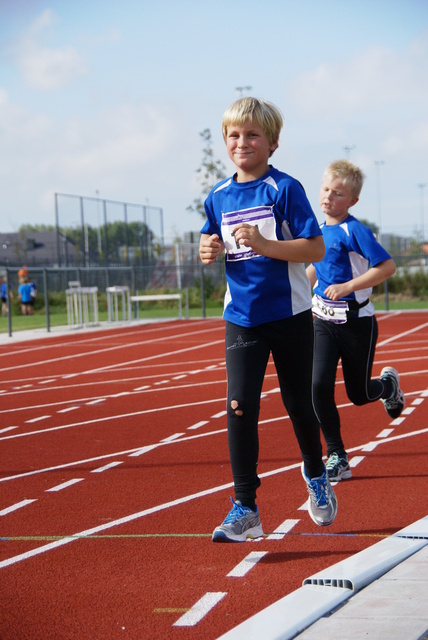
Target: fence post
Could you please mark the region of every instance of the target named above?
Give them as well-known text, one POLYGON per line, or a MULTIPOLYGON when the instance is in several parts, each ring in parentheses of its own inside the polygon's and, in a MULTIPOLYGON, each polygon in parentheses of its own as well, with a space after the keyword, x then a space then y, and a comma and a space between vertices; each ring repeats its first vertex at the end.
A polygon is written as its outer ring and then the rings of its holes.
POLYGON ((50 323, 49 302, 48 283, 47 276, 47 268, 43 269, 43 280, 44 288, 45 302, 45 306, 46 322, 47 332, 50 332, 50 323))

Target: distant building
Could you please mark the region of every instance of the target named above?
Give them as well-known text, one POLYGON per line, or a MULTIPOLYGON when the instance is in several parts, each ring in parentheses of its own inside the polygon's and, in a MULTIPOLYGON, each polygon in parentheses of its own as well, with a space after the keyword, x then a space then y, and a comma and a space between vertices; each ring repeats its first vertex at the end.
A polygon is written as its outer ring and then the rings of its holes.
MULTIPOLYGON (((16 267, 25 264, 29 267, 53 267, 58 266, 58 256, 57 235, 56 231, 24 231, 16 233, 0 233, 0 265, 4 267, 16 267)), ((62 256, 67 255, 69 264, 72 265, 76 263, 76 248, 74 244, 70 239, 60 236, 60 243, 62 243, 60 250, 62 256)))

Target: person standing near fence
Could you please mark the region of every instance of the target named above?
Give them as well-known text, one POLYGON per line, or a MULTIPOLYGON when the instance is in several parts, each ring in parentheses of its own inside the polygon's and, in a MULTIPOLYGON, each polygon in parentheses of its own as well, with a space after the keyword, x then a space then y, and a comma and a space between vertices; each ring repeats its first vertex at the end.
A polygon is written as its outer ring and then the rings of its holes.
POLYGON ((223 117, 222 127, 228 155, 236 167, 236 174, 213 187, 205 202, 206 222, 202 229, 199 250, 202 263, 209 266, 225 251, 227 286, 223 316, 226 322, 227 416, 229 450, 235 493, 233 507, 221 525, 215 528, 212 538, 214 542, 240 542, 263 535, 256 499, 257 490, 261 484, 257 471, 259 453, 258 424, 262 386, 269 357, 272 353, 279 381, 282 399, 290 417, 303 459, 301 469, 309 494, 309 514, 317 525, 330 525, 336 517, 337 502, 323 463, 319 424, 312 405, 313 324, 311 310, 311 291, 305 272, 305 262, 320 260, 325 252, 319 226, 302 187, 297 180, 269 165, 269 159, 277 148, 283 121, 279 111, 273 104, 254 98, 246 97, 238 100, 227 109, 223 117))
POLYGON ((21 304, 21 309, 22 315, 34 315, 34 302, 37 295, 37 288, 33 280, 32 280, 27 276, 21 277, 20 283, 18 289, 18 298, 21 304))
POLYGON ((13 298, 13 293, 10 286, 11 285, 7 286, 7 278, 4 276, 2 276, 1 281, 2 281, 1 288, 2 313, 3 316, 7 316, 9 312, 9 303, 13 298))
POLYGON ((307 267, 307 274, 314 291, 313 306, 315 333, 313 388, 315 409, 319 418, 327 447, 327 470, 331 482, 351 478, 352 474, 341 434, 340 416, 335 401, 335 388, 337 369, 340 359, 347 394, 352 403, 359 406, 381 399, 389 416, 394 419, 399 417, 405 405, 405 399, 401 390, 398 372, 392 366, 383 367, 379 379, 371 377, 378 332, 378 326, 370 296, 373 287, 380 284, 395 273, 395 263, 385 249, 378 243, 370 229, 348 213, 349 209, 358 202, 364 179, 361 169, 347 160, 337 160, 328 166, 323 175, 319 199, 321 209, 325 215, 325 221, 321 226, 326 248, 324 259, 307 267))

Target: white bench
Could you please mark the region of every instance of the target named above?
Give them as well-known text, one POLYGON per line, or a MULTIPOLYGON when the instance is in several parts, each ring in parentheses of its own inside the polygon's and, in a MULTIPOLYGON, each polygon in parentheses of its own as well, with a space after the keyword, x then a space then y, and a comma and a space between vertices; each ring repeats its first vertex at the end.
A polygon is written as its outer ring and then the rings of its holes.
POLYGON ((139 318, 139 302, 149 301, 172 300, 179 300, 179 317, 182 318, 182 294, 153 294, 149 295, 138 295, 130 296, 130 301, 136 303, 136 317, 139 318))

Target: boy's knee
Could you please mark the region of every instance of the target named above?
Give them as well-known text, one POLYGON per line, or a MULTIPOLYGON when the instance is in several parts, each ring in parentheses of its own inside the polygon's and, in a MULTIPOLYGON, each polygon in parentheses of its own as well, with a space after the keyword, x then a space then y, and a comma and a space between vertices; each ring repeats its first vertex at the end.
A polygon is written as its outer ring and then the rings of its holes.
POLYGON ((240 407, 239 402, 236 400, 232 400, 230 404, 232 410, 236 416, 240 417, 243 415, 243 411, 240 407))

